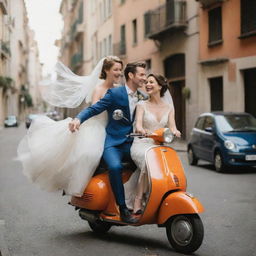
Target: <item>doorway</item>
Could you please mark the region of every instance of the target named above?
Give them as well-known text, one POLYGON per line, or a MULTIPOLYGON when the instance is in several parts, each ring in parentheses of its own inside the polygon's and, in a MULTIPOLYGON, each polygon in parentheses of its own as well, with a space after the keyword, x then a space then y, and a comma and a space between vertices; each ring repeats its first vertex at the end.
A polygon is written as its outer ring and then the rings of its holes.
POLYGON ((252 114, 255 118, 256 116, 256 106, 255 102, 256 88, 256 68, 254 68, 250 69, 244 70, 244 98, 245 108, 245 112, 252 114))
POLYGON ((182 134, 182 138, 185 139, 186 137, 186 109, 185 98, 184 98, 182 93, 183 89, 185 86, 185 54, 176 54, 169 57, 164 61, 165 75, 169 82, 169 90, 172 96, 175 110, 175 119, 177 128, 182 134))

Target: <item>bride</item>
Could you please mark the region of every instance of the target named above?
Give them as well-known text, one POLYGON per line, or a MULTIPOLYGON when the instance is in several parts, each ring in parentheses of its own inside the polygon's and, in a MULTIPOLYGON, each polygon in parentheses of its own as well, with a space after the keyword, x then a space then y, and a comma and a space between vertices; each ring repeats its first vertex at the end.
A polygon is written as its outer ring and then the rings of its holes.
MULTIPOLYGON (((99 163, 103 151, 105 136, 105 127, 107 119, 106 113, 103 113, 89 120, 81 125, 78 133, 71 133, 68 128, 71 118, 56 122, 45 116, 41 116, 33 121, 26 135, 21 141, 18 146, 17 152, 18 156, 17 159, 21 161, 24 175, 31 181, 37 184, 44 190, 51 191, 64 190, 66 194, 78 196, 82 196, 83 192, 99 163)), ((117 56, 108 56, 100 61, 89 76, 77 76, 59 61, 56 65, 56 72, 58 76, 57 80, 53 81, 44 81, 42 95, 45 101, 55 106, 73 108, 79 106, 84 100, 88 103, 94 104, 104 96, 107 90, 120 82, 121 74, 123 67, 122 61, 117 56)))
MULTIPOLYGON (((175 136, 180 137, 181 135, 180 131, 177 130, 174 117, 174 109, 173 104, 167 104, 172 102, 165 99, 167 93, 168 96, 168 85, 167 81, 163 76, 154 74, 150 74, 147 79, 147 83, 145 86, 146 91, 150 97, 148 101, 144 101, 137 105, 135 131, 143 135, 153 132, 154 130, 166 127, 170 128, 170 129, 175 136)), ((131 148, 131 156, 133 160, 140 170, 140 172, 135 191, 135 197, 133 209, 134 213, 140 214, 142 211, 142 201, 144 192, 146 192, 147 188, 147 176, 145 162, 145 151, 154 145, 154 140, 150 138, 142 138, 144 139, 135 138, 131 148)))

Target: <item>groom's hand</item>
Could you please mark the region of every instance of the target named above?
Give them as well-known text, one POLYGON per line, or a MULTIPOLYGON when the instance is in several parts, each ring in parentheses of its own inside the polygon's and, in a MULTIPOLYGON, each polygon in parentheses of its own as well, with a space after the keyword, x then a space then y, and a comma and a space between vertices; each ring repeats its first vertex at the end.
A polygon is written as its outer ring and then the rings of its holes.
POLYGON ((69 129, 72 133, 76 131, 77 130, 79 130, 80 124, 80 120, 76 118, 72 120, 69 124, 69 129))

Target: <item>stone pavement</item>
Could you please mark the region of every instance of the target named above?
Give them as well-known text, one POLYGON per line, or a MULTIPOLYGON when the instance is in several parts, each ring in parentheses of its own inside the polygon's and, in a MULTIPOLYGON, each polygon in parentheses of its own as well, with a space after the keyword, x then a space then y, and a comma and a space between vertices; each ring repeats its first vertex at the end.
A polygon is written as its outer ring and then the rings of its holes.
POLYGON ((171 143, 171 147, 173 147, 176 151, 181 152, 186 152, 187 150, 187 142, 184 140, 178 138, 174 138, 176 139, 171 143))

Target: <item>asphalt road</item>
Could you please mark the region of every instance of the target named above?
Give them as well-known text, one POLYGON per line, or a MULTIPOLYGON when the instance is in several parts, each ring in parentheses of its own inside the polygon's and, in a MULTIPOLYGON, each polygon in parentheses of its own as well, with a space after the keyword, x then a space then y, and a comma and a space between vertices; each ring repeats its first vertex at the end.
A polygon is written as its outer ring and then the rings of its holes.
MULTIPOLYGON (((96 236, 90 229, 86 222, 80 219, 76 211, 67 204, 69 197, 62 197, 60 193, 50 193, 40 190, 36 185, 32 184, 23 176, 20 163, 14 160, 18 142, 26 131, 23 124, 18 128, 9 128, 0 130, 0 219, 1 223, 5 222, 5 228, 0 228, 0 240, 3 234, 5 244, 9 250, 11 256, 94 256, 98 255, 147 256, 169 256, 182 255, 177 253, 169 246, 164 228, 159 228, 155 225, 148 225, 140 227, 113 227, 105 236, 96 236)), ((239 170, 223 174, 216 173, 211 165, 201 162, 199 166, 193 167, 188 166, 185 152, 179 153, 186 171, 188 182, 188 190, 200 199, 206 210, 201 216, 205 229, 205 237, 202 245, 195 254, 199 256, 251 256, 256 255, 256 168, 239 170)), ((3 246, 2 240, 0 246, 3 246)))

